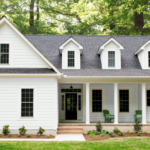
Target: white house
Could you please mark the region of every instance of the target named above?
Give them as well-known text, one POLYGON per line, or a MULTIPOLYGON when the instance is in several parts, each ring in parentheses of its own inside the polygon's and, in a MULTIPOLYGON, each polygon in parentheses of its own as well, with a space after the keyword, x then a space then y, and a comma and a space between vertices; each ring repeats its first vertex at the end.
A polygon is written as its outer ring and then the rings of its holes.
POLYGON ((27 131, 35 134, 40 126, 41 126, 45 129, 47 134, 51 133, 52 134, 61 133, 61 127, 66 126, 72 126, 72 128, 83 127, 84 132, 90 128, 94 128, 95 123, 100 120, 107 129, 109 129, 115 126, 119 127, 130 128, 134 122, 135 110, 142 110, 142 123, 146 129, 150 122, 150 36, 104 36, 52 35, 24 35, 19 31, 15 27, 5 16, 0 21, 0 129, 2 129, 3 125, 10 125, 11 132, 16 133, 18 132, 18 128, 23 125, 29 130, 27 131), (104 123, 103 109, 109 110, 110 114, 115 115, 114 122, 110 123, 104 123))

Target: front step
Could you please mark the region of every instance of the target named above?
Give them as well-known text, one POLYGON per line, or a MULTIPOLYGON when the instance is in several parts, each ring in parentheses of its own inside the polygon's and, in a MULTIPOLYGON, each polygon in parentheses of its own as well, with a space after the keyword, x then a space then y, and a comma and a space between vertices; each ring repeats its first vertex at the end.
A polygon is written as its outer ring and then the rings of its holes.
POLYGON ((83 134, 83 128, 81 127, 61 127, 63 126, 57 128, 57 134, 83 134))

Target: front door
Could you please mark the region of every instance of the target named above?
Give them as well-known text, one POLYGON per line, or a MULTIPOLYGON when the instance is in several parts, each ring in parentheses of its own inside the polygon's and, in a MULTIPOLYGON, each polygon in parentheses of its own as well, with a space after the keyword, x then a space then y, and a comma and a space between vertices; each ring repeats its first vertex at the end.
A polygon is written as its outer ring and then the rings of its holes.
POLYGON ((67 92, 66 97, 66 120, 77 120, 77 94, 73 93, 68 94, 67 92))

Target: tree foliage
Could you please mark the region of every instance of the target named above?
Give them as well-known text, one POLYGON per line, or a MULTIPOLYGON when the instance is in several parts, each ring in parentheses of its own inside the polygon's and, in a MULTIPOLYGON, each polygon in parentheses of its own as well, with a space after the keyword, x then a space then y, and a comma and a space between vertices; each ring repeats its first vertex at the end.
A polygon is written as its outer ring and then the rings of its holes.
POLYGON ((107 34, 114 35, 146 35, 150 34, 150 11, 149 6, 150 8, 150 2, 147 0, 0 0, 0 17, 6 15, 10 20, 23 34, 60 34, 91 35, 98 35, 102 34, 109 35, 107 34))

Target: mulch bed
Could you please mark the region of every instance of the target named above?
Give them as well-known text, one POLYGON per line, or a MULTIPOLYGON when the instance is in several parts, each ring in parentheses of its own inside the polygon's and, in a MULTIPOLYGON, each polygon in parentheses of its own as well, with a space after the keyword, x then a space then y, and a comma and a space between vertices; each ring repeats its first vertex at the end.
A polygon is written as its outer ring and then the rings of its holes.
POLYGON ((99 136, 101 135, 95 135, 95 138, 94 139, 89 136, 91 135, 88 135, 84 134, 84 137, 86 141, 98 141, 105 140, 113 138, 118 138, 131 137, 150 137, 150 133, 147 133, 147 135, 143 133, 141 133, 141 136, 137 136, 137 134, 135 133, 131 134, 127 133, 123 133, 124 135, 125 136, 120 136, 116 134, 115 133, 115 137, 110 137, 107 133, 106 136, 102 137, 99 136))
POLYGON ((51 137, 47 138, 47 135, 40 135, 39 137, 36 135, 30 134, 30 137, 27 137, 27 134, 23 135, 19 137, 18 136, 17 134, 12 134, 10 138, 8 135, 2 136, 4 135, 0 136, 0 139, 6 138, 11 139, 16 138, 14 139, 18 138, 16 139, 23 139, 21 138, 26 139, 53 139, 56 137, 54 136, 49 136, 51 137))

